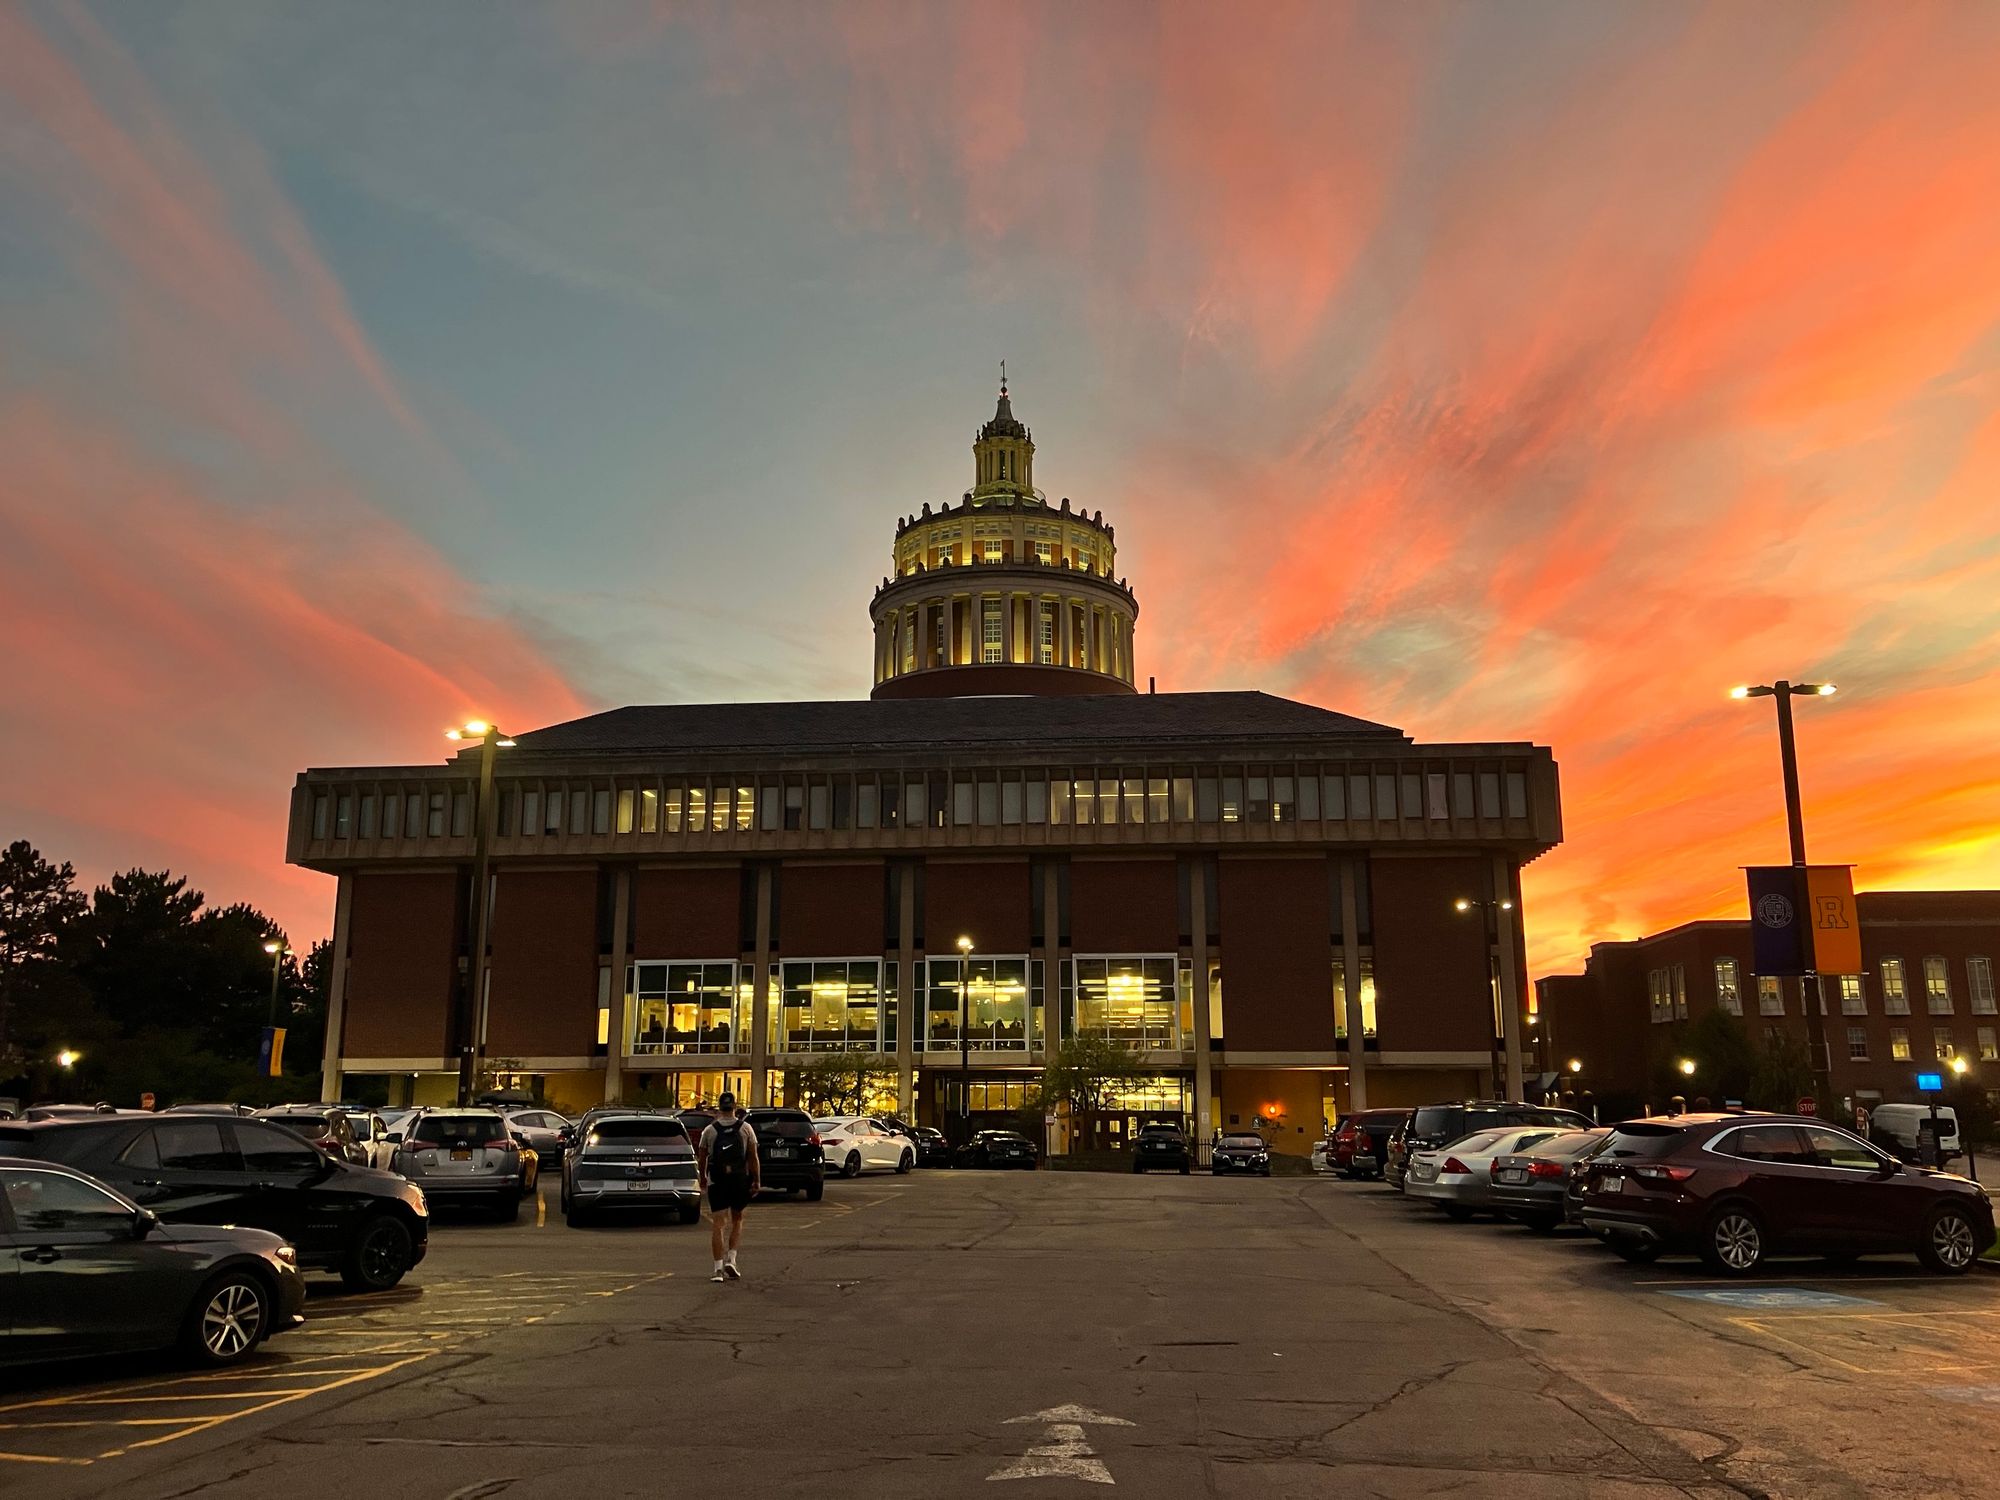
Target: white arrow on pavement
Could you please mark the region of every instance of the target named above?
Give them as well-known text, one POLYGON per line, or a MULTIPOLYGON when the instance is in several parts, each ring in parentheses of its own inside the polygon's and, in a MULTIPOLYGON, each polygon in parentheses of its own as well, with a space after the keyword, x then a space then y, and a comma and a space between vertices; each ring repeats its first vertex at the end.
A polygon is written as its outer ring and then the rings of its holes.
POLYGON ((1134 1426, 1127 1420, 1102 1414, 1076 1404, 1069 1404, 1006 1420, 1011 1424, 1045 1423, 1049 1429, 1045 1441, 1029 1449, 1026 1454, 988 1476, 989 1481, 1044 1477, 1067 1478, 1098 1484, 1116 1484, 1106 1465, 1096 1457, 1085 1436, 1084 1425, 1134 1426))

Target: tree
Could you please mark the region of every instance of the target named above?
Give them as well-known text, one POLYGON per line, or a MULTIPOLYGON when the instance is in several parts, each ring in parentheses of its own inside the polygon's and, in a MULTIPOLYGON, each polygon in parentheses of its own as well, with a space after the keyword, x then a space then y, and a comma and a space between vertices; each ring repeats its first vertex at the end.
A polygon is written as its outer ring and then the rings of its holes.
POLYGON ((1810 1056, 1804 1042, 1787 1032, 1773 1031, 1758 1056, 1748 1101, 1758 1108, 1788 1112, 1795 1109, 1800 1099, 1814 1092, 1810 1056))
POLYGON ((857 1049, 816 1054, 790 1072, 802 1106, 812 1113, 857 1114, 864 1112, 895 1072, 894 1063, 877 1053, 857 1049))
POLYGON ((9 1056, 10 1021, 15 1001, 53 973, 63 933, 86 911, 86 897, 72 888, 76 872, 69 862, 52 867, 27 840, 17 840, 0 853, 0 1064, 9 1056))
POLYGON ((1697 1088, 1719 1108, 1729 1099, 1750 1099, 1759 1059, 1758 1053, 1742 1020, 1717 1006, 1689 1025, 1681 1041, 1686 1055, 1697 1063, 1697 1088))
POLYGON ((1123 1043, 1102 1036, 1077 1036, 1065 1043, 1045 1068, 1039 1089, 1043 1109, 1066 1103, 1074 1116, 1103 1114, 1113 1103, 1120 1084, 1138 1075, 1141 1069, 1134 1051, 1123 1043))

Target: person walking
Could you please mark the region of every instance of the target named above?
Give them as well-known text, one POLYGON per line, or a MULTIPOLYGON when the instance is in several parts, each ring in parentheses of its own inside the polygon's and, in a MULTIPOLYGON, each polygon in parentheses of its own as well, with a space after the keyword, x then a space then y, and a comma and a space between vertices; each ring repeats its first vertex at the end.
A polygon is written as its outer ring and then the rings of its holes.
POLYGON ((702 1131, 696 1150, 700 1189, 709 1209, 714 1264, 712 1282, 741 1279, 737 1258, 745 1210, 760 1187, 760 1166, 756 1137, 738 1109, 733 1094, 725 1091, 718 1099, 719 1116, 702 1131))

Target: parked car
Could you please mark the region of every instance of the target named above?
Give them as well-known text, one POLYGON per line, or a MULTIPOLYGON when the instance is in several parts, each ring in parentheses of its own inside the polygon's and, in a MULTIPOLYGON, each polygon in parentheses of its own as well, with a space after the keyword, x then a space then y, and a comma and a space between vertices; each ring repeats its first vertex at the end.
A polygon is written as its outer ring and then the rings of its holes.
POLYGON ((1022 1168, 1032 1170, 1038 1166, 1039 1153, 1033 1143, 1025 1136, 1017 1132, 1004 1130, 981 1130, 955 1150, 953 1161, 955 1167, 981 1169, 1022 1168))
MULTIPOLYGON (((592 1107, 565 1129, 558 1131, 563 1143, 563 1153, 559 1162, 561 1199, 566 1203, 570 1187, 571 1172, 577 1143, 587 1135, 590 1128, 598 1119, 614 1115, 649 1114, 662 1113, 650 1106, 637 1104, 629 1105, 601 1104, 592 1107)), ((695 1138, 695 1132, 688 1132, 690 1141, 695 1138)))
POLYGON ((1419 1150, 1411 1154, 1405 1190, 1408 1197, 1438 1204, 1450 1218, 1465 1219, 1475 1212, 1493 1208, 1491 1165, 1496 1156, 1521 1152, 1560 1133, 1554 1126, 1513 1127, 1476 1131, 1444 1147, 1419 1150))
POLYGON ((1262 1137, 1252 1133, 1235 1132, 1219 1135, 1211 1149, 1211 1174, 1249 1173, 1270 1176, 1270 1157, 1268 1147, 1262 1137))
POLYGON ((427 1251, 428 1209, 423 1190, 398 1175, 332 1159, 281 1126, 251 1118, 132 1114, 0 1125, 0 1154, 54 1161, 94 1176, 170 1224, 238 1225, 272 1232, 295 1247, 301 1268, 335 1270, 355 1290, 383 1290, 396 1285, 427 1251))
POLYGON ((1454 1143, 1475 1132, 1509 1127, 1556 1126, 1566 1129, 1594 1129, 1595 1122, 1575 1111, 1517 1102, 1474 1100, 1421 1106, 1410 1112, 1402 1133, 1406 1159, 1421 1150, 1432 1149, 1454 1143))
POLYGON ((407 1123, 394 1158, 395 1170, 422 1187, 431 1200, 446 1202, 480 1201, 493 1207, 502 1218, 514 1218, 528 1186, 522 1149, 497 1110, 486 1108, 427 1108, 407 1123))
POLYGON ((950 1166, 952 1153, 949 1142, 942 1132, 932 1127, 919 1126, 913 1127, 916 1145, 918 1167, 950 1166))
POLYGON ((1327 1174, 1333 1170, 1331 1163, 1334 1144, 1331 1138, 1314 1142, 1309 1154, 1309 1169, 1316 1174, 1327 1174))
POLYGON ((901 1135, 886 1130, 866 1116, 830 1116, 813 1119, 813 1127, 818 1134, 824 1158, 844 1177, 854 1177, 868 1169, 885 1169, 905 1174, 914 1168, 916 1161, 915 1142, 901 1135))
POLYGON ((362 1166, 371 1165, 366 1147, 358 1140, 356 1131, 345 1110, 337 1106, 282 1106, 258 1111, 254 1117, 284 1127, 332 1157, 362 1166))
MULTIPOLYGON (((1870 1110, 1867 1137, 1874 1144, 1906 1163, 1918 1162, 1921 1157, 1921 1135, 1930 1128, 1931 1107, 1927 1105, 1887 1103, 1875 1106, 1870 1110)), ((1939 1105, 1937 1109, 1938 1165, 1946 1165, 1962 1152, 1956 1109, 1951 1106, 1939 1105)))
POLYGON ((573 1123, 555 1111, 540 1109, 515 1109, 503 1112, 510 1131, 535 1153, 544 1169, 553 1169, 559 1165, 566 1144, 564 1133, 573 1123))
POLYGON ((668 1208, 676 1210, 682 1223, 693 1224, 700 1216, 699 1184, 694 1147, 678 1117, 656 1113, 595 1113, 586 1130, 574 1140, 567 1160, 561 1205, 567 1222, 573 1228, 604 1212, 668 1208))
POLYGON ((175 1348, 195 1363, 222 1367, 243 1361, 265 1339, 301 1324, 305 1290, 295 1250, 279 1236, 259 1229, 162 1223, 157 1215, 87 1174, 44 1160, 0 1156, 0 1262, 9 1268, 0 1280, 0 1365, 175 1348))
POLYGON ((700 1108, 681 1110, 674 1112, 681 1123, 690 1141, 698 1140, 705 1129, 719 1117, 719 1110, 700 1108))
POLYGON ((1802 1253, 1845 1259, 1872 1253, 1914 1253, 1927 1270, 1961 1275, 1996 1241, 1993 1209, 1982 1188, 1965 1178, 1905 1165, 1846 1129, 1809 1117, 1728 1113, 1622 1122, 1587 1166, 1582 1187, 1582 1222, 1627 1260, 1643 1263, 1669 1252, 1695 1252, 1718 1275, 1747 1275, 1773 1254, 1802 1253))
POLYGON ((1148 1123, 1141 1127, 1134 1139, 1132 1151, 1132 1169, 1134 1173, 1142 1173, 1156 1168, 1177 1170, 1182 1175, 1190 1174, 1193 1157, 1192 1149, 1185 1133, 1179 1125, 1168 1123, 1148 1123))
POLYGON ((166 1114, 215 1114, 237 1116, 253 1115, 258 1112, 253 1106, 233 1103, 207 1103, 196 1102, 171 1105, 159 1112, 166 1114))
POLYGON ((822 1199, 824 1170, 822 1144, 811 1118, 803 1110, 787 1107, 761 1107, 748 1110, 745 1117, 757 1137, 761 1185, 764 1192, 799 1192, 814 1203, 822 1199))
POLYGON ((1371 1109, 1354 1112, 1344 1118, 1334 1136, 1331 1163, 1334 1169, 1351 1178, 1377 1177, 1383 1175, 1388 1155, 1387 1147, 1390 1136, 1409 1119, 1408 1109, 1371 1109))
POLYGON ((1563 1223, 1572 1164, 1610 1137, 1607 1129, 1559 1132, 1518 1150, 1495 1154, 1489 1159, 1490 1201, 1494 1208, 1539 1231, 1551 1231, 1563 1223))
POLYGON ((346 1107, 346 1113, 357 1142, 363 1149, 366 1159, 364 1164, 386 1170, 392 1168, 397 1142, 390 1139, 386 1121, 372 1110, 355 1107, 346 1107))
POLYGON ((1406 1189, 1408 1158, 1406 1134, 1410 1112, 1405 1115, 1404 1121, 1393 1128, 1385 1144, 1385 1154, 1383 1162, 1383 1180, 1400 1192, 1406 1189))
POLYGON ((59 1103, 32 1105, 20 1112, 19 1118, 25 1122, 61 1119, 84 1118, 118 1114, 142 1114, 147 1112, 134 1110, 119 1110, 105 1101, 92 1105, 59 1103))

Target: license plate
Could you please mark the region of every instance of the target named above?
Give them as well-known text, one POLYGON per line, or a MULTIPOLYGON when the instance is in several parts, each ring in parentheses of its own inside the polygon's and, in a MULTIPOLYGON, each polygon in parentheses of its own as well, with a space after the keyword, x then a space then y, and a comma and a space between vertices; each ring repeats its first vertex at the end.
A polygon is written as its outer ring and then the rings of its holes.
POLYGON ((627 1185, 629 1191, 649 1191, 652 1185, 652 1181, 641 1179, 629 1181, 627 1185))
POLYGON ((1525 1170, 1510 1169, 1501 1171, 1498 1175, 1497 1181, 1510 1184, 1525 1183, 1528 1179, 1528 1174, 1525 1170))
POLYGON ((796 1154, 794 1148, 787 1146, 773 1145, 770 1154, 773 1159, 790 1159, 796 1154))
POLYGON ((450 1159, 454 1161, 470 1161, 472 1156, 469 1148, 461 1149, 455 1148, 450 1153, 450 1159))
POLYGON ((1623 1193, 1626 1184, 1622 1177, 1611 1177, 1603 1180, 1599 1185, 1599 1191, 1603 1193, 1623 1193))

